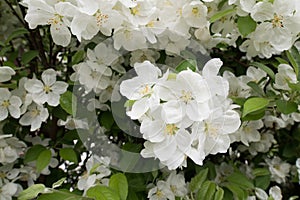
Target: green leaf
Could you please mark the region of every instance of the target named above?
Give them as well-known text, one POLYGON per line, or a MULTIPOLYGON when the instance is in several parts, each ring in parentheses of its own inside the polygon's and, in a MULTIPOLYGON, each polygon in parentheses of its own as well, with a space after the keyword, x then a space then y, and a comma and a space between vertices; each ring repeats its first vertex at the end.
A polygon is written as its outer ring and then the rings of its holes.
POLYGON ((20 28, 12 32, 6 40, 5 43, 7 44, 12 40, 25 34, 28 34, 29 33, 27 29, 23 28, 20 28))
POLYGON ((270 175, 270 173, 268 169, 266 168, 257 168, 253 169, 253 175, 257 177, 258 176, 263 176, 270 175))
POLYGON ((73 148, 62 148, 61 150, 60 148, 59 155, 65 160, 69 160, 67 161, 74 162, 76 165, 78 162, 78 160, 77 155, 73 148))
POLYGON ((275 57, 275 58, 279 63, 280 64, 289 64, 289 62, 284 59, 283 59, 279 57, 275 57))
POLYGON ((235 12, 236 11, 233 7, 232 9, 228 9, 223 11, 218 12, 211 17, 209 21, 211 22, 209 23, 212 23, 222 18, 222 17, 226 17, 225 16, 235 12))
POLYGON ((29 51, 24 53, 22 56, 21 60, 24 65, 25 65, 27 64, 39 55, 39 52, 35 50, 31 50, 29 51))
POLYGON ((46 149, 40 153, 37 159, 36 164, 37 171, 40 172, 46 167, 47 167, 50 162, 52 155, 50 150, 48 149, 46 149))
POLYGON ((85 51, 81 50, 77 51, 72 57, 72 65, 78 64, 80 62, 84 60, 85 56, 85 51))
POLYGON ((266 72, 270 77, 272 80, 275 80, 275 75, 272 69, 271 69, 267 66, 261 63, 257 62, 253 62, 249 64, 251 65, 250 66, 258 67, 259 68, 266 72))
POLYGON ((191 59, 188 59, 183 61, 176 67, 175 71, 176 70, 178 72, 180 72, 184 70, 187 70, 188 68, 193 71, 196 71, 197 67, 197 63, 196 61, 191 59))
POLYGON ((254 179, 255 186, 264 190, 265 190, 269 187, 270 183, 271 177, 270 175, 265 175, 267 176, 259 176, 254 179))
POLYGON ((65 93, 61 95, 60 100, 60 105, 68 114, 75 115, 76 111, 77 104, 77 100, 75 96, 74 96, 72 92, 68 91, 65 92, 65 93))
POLYGON ((258 95, 263 96, 265 96, 265 94, 263 90, 256 82, 251 81, 246 84, 254 90, 252 91, 255 91, 258 95))
POLYGON ((239 31, 244 37, 251 33, 251 32, 255 31, 257 24, 249 15, 248 16, 242 17, 238 17, 237 23, 239 31))
POLYGON ((264 98, 256 97, 251 98, 247 99, 245 103, 244 102, 243 111, 242 117, 244 117, 249 114, 259 111, 263 110, 268 106, 269 102, 269 100, 264 98))
POLYGON ((201 187, 197 194, 197 200, 213 200, 215 191, 216 191, 216 184, 214 182, 210 181, 205 181, 201 187))
POLYGON ((52 187, 53 189, 59 187, 63 184, 66 179, 66 177, 64 177, 62 178, 54 183, 53 182, 52 187))
POLYGON ((114 123, 114 119, 111 112, 103 112, 101 115, 100 121, 101 125, 105 127, 108 130, 110 130, 112 126, 114 123))
POLYGON ((228 183, 228 182, 223 185, 230 190, 236 198, 234 199, 243 200, 247 199, 247 195, 248 196, 246 192, 247 191, 245 191, 239 187, 239 185, 232 183, 228 183))
POLYGON ((254 187, 253 183, 243 174, 237 171, 231 174, 231 175, 227 177, 227 181, 231 183, 236 183, 234 184, 240 185, 238 186, 244 189, 253 189, 254 187))
POLYGON ((217 190, 214 196, 214 200, 223 200, 224 194, 224 190, 222 188, 218 187, 217 186, 217 190))
POLYGON ((128 183, 125 175, 121 173, 116 174, 112 175, 109 181, 109 187, 116 191, 119 195, 121 200, 126 200, 128 193, 128 183))
POLYGON ((35 145, 33 146, 29 149, 28 150, 25 155, 24 162, 26 165, 29 162, 37 160, 38 156, 39 158, 40 153, 44 151, 46 148, 44 146, 37 144, 39 145, 35 145))
POLYGON ((252 114, 249 114, 242 118, 243 121, 250 121, 262 119, 265 115, 265 110, 261 110, 258 112, 256 112, 252 114))
POLYGON ((18 200, 29 200, 34 198, 38 196, 38 194, 44 192, 46 188, 43 184, 35 184, 26 189, 21 192, 18 197, 18 200))
POLYGON ((286 51, 286 54, 289 60, 293 67, 297 77, 297 80, 300 81, 300 72, 299 74, 300 68, 300 55, 298 49, 294 46, 288 51, 286 51))
POLYGON ((89 197, 94 198, 96 200, 120 200, 120 197, 116 194, 114 190, 113 190, 108 187, 100 185, 98 185, 93 187, 89 189, 88 189, 86 194, 88 198, 89 197))
POLYGON ((300 82, 296 83, 292 83, 288 82, 289 87, 294 91, 300 91, 300 82))
POLYGON ((298 105, 294 102, 282 100, 276 100, 276 104, 277 108, 278 111, 284 114, 290 114, 294 112, 297 112, 298 110, 298 105))
POLYGON ((204 182, 207 178, 208 172, 208 168, 205 169, 200 171, 196 176, 192 178, 190 183, 189 185, 190 191, 195 192, 199 190, 204 182))
POLYGON ((60 190, 56 190, 52 193, 48 194, 43 194, 40 196, 39 196, 38 200, 92 200, 92 199, 80 196, 73 193, 68 192, 70 191, 60 190))

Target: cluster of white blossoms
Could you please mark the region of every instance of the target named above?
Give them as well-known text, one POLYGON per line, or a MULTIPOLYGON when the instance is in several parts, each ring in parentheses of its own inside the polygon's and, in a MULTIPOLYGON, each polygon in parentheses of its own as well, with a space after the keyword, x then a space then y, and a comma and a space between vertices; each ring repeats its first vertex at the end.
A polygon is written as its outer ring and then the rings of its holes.
POLYGON ((39 25, 50 25, 50 31, 54 42, 59 45, 66 46, 70 43, 72 35, 76 36, 79 41, 91 39, 100 32, 102 34, 109 37, 112 36, 114 43, 114 48, 118 50, 122 47, 127 50, 131 51, 146 48, 153 45, 167 50, 167 52, 178 53, 190 44, 190 38, 196 38, 202 48, 202 52, 217 46, 220 43, 236 47, 236 42, 239 37, 246 38, 241 46, 241 50, 247 52, 247 58, 251 58, 257 56, 269 58, 273 55, 281 52, 290 48, 295 41, 300 30, 298 25, 300 20, 300 3, 296 0, 291 0, 288 5, 284 0, 265 1, 247 0, 231 0, 225 3, 220 0, 205 0, 201 1, 195 0, 114 0, 110 1, 104 0, 67 0, 63 1, 51 0, 23 0, 22 4, 28 8, 25 19, 29 24, 29 28, 35 28, 39 25), (247 15, 254 24, 254 29, 246 36, 242 34, 237 22, 239 17, 246 17, 247 15))
POLYGON ((202 72, 194 72, 189 69, 176 73, 168 71, 163 74, 159 68, 147 61, 140 63, 135 63, 134 68, 137 76, 131 79, 123 81, 120 86, 120 93, 129 100, 130 108, 126 113, 131 119, 138 120, 141 124, 140 131, 146 141, 144 145, 145 147, 141 153, 143 157, 154 157, 159 159, 162 164, 166 165, 170 169, 175 169, 182 166, 186 166, 186 158, 189 157, 196 163, 201 165, 206 156, 210 154, 225 153, 229 148, 231 141, 229 135, 237 130, 241 124, 239 114, 233 110, 236 106, 231 101, 228 97, 229 89, 229 85, 226 79, 217 74, 223 62, 219 59, 212 59, 205 64, 202 72))
POLYGON ((148 186, 152 188, 148 191, 148 199, 151 200, 167 200, 167 199, 171 200, 175 200, 175 198, 181 197, 182 199, 186 195, 188 191, 186 182, 183 174, 177 174, 176 171, 172 171, 169 175, 166 181, 162 180, 158 181, 154 187, 152 183, 148 186))
MULTIPOLYGON (((59 105, 60 95, 67 91, 68 84, 62 81, 56 81, 57 73, 54 69, 48 69, 43 72, 41 76, 42 80, 39 80, 34 77, 33 79, 23 78, 19 80, 19 86, 15 89, 11 91, 7 88, 0 88, 0 122, 6 119, 10 116, 16 119, 19 119, 19 123, 24 126, 31 126, 31 131, 35 131, 41 127, 42 122, 44 122, 48 119, 49 115, 48 109, 44 107, 45 102, 46 103, 51 106, 55 107, 59 105)), ((3 82, 10 81, 11 77, 15 72, 12 68, 4 66, 5 67, 0 67, 0 81, 3 82)))

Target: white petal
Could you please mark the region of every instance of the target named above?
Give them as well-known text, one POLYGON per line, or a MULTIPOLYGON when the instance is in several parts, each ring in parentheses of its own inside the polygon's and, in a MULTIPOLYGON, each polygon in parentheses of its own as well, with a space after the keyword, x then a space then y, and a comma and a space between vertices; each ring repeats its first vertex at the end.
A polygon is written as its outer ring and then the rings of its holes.
POLYGON ((67 26, 63 24, 62 25, 62 22, 55 25, 51 24, 50 29, 51 35, 54 42, 55 43, 64 47, 65 47, 70 43, 71 39, 71 34, 67 26))
POLYGON ((60 81, 58 81, 54 83, 51 87, 52 91, 57 94, 62 94, 66 92, 68 85, 67 83, 60 81))
POLYGON ((45 84, 45 85, 50 86, 54 84, 56 80, 56 71, 52 69, 48 69, 42 73, 42 79, 45 84))
POLYGON ((130 112, 129 110, 127 113, 127 115, 131 117, 131 119, 138 119, 142 117, 142 115, 144 115, 147 111, 149 109, 148 102, 148 98, 143 98, 139 100, 134 103, 130 112))
POLYGON ((26 83, 24 85, 25 89, 30 93, 38 93, 42 92, 44 87, 43 83, 39 80, 35 79, 33 79, 26 81, 26 83))
POLYGON ((2 106, 0 106, 0 121, 1 121, 7 118, 8 116, 8 112, 7 108, 6 108, 2 106))

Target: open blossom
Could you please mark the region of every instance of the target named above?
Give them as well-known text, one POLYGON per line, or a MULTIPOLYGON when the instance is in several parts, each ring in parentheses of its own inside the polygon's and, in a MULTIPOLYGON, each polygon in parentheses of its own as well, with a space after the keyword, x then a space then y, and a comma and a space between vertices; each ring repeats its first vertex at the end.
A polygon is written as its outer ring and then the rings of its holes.
POLYGON ((0 82, 10 81, 8 80, 10 80, 12 75, 15 75, 15 71, 10 67, 6 66, 2 66, 1 68, 0 66, 0 82))
POLYGON ((48 69, 42 73, 42 81, 35 79, 31 79, 26 82, 24 87, 32 96, 33 101, 37 103, 38 104, 43 104, 47 102, 50 106, 55 106, 59 105, 59 103, 60 95, 66 92, 68 85, 68 84, 62 81, 56 81, 56 73, 57 72, 52 69, 48 69))
POLYGON ((24 153, 24 149, 26 146, 26 144, 24 142, 20 141, 16 138, 11 135, 0 135, 0 163, 3 164, 12 163, 20 157, 20 155, 24 153))
POLYGON ((287 84, 292 83, 297 83, 297 78, 293 68, 289 65, 285 64, 280 64, 278 67, 278 73, 276 73, 275 78, 275 82, 274 87, 278 89, 289 90, 290 90, 289 85, 287 84))
POLYGON ((266 163, 267 163, 269 167, 269 171, 271 172, 271 179, 275 181, 279 184, 287 182, 286 181, 286 179, 289 175, 290 170, 291 166, 290 164, 284 161, 282 161, 279 157, 275 157, 272 159, 266 159, 266 163))
POLYGON ((40 128, 43 121, 45 123, 49 116, 49 114, 48 110, 41 105, 40 105, 33 103, 32 104, 28 106, 28 109, 26 113, 20 118, 19 123, 24 126, 28 126, 29 125, 31 126, 30 131, 34 131, 40 128))
POLYGON ((161 75, 160 69, 152 64, 148 61, 144 61, 143 63, 137 63, 133 66, 138 76, 128 80, 123 81, 120 86, 120 91, 122 95, 126 97, 130 100, 134 100, 135 102, 132 107, 127 113, 132 119, 137 119, 139 118, 148 111, 148 109, 155 105, 150 104, 156 104, 157 100, 156 95, 153 88, 154 84, 158 82, 161 75))
POLYGON ((86 164, 86 170, 87 170, 85 174, 79 178, 79 180, 77 184, 79 190, 83 190, 86 192, 90 187, 94 186, 97 182, 101 181, 104 177, 108 176, 112 173, 111 172, 109 169, 110 158, 108 157, 100 157, 96 155, 92 155, 88 160, 86 164))
POLYGON ((188 69, 175 74, 168 71, 161 77, 161 71, 149 62, 139 63, 134 66, 138 76, 122 82, 120 88, 121 94, 127 97, 132 102, 131 110, 126 113, 133 119, 139 120, 141 124, 140 131, 146 141, 144 144, 145 148, 141 151, 141 155, 147 158, 151 157, 158 158, 162 164, 167 166, 171 170, 179 167, 186 166, 186 158, 189 157, 196 163, 202 165, 203 161, 208 154, 215 154, 219 152, 223 153, 227 151, 231 142, 229 135, 236 131, 239 127, 241 123, 239 114, 233 110, 236 106, 232 105, 230 100, 228 99, 229 87, 227 80, 217 74, 223 62, 218 59, 211 59, 205 66, 201 74, 188 69))
POLYGON ((20 98, 16 96, 13 96, 10 91, 6 88, 0 88, 0 94, 1 92, 0 101, 0 121, 1 121, 7 118, 9 113, 12 117, 17 118, 19 118, 21 113, 20 108, 20 107, 22 104, 22 102, 20 98))

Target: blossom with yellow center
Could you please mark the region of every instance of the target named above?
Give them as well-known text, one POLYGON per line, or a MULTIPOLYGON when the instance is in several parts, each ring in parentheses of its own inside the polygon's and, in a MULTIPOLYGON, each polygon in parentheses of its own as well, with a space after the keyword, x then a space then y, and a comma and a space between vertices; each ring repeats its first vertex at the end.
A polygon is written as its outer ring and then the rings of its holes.
POLYGON ((186 103, 187 103, 193 99, 192 93, 193 92, 189 91, 182 90, 182 96, 179 98, 186 103))
POLYGON ((174 124, 167 124, 165 128, 165 133, 168 135, 175 135, 175 134, 178 129, 176 125, 174 124))
POLYGON ((283 17, 280 15, 274 14, 274 19, 273 17, 272 22, 273 28, 278 27, 283 27, 283 17))

